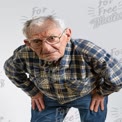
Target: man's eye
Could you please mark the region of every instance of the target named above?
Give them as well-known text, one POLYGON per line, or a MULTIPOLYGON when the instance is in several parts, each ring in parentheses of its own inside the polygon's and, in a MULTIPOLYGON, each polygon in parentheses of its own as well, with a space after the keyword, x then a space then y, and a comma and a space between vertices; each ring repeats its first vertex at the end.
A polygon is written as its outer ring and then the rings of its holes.
POLYGON ((43 42, 39 39, 36 39, 32 40, 32 42, 37 44, 43 42))
POLYGON ((48 41, 52 41, 55 40, 56 36, 50 36, 48 39, 48 41))

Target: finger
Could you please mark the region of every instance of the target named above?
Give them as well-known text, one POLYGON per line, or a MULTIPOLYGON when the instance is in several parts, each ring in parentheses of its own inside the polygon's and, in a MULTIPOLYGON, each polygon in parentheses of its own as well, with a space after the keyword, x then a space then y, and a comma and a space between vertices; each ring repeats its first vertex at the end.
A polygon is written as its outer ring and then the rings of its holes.
POLYGON ((95 113, 96 112, 98 112, 99 104, 100 106, 100 101, 98 100, 96 100, 94 108, 95 113))
POLYGON ((39 102, 41 106, 42 109, 45 109, 44 101, 43 98, 39 98, 39 102))
POLYGON ((39 99, 35 99, 35 102, 37 107, 39 111, 42 111, 41 105, 40 104, 38 100, 39 99))
POLYGON ((103 99, 100 104, 101 111, 102 110, 104 110, 104 99, 103 99))
POLYGON ((90 105, 90 110, 93 111, 94 109, 95 104, 95 100, 93 98, 90 105))
POLYGON ((34 111, 36 104, 35 106, 35 101, 33 100, 31 102, 32 108, 34 111))

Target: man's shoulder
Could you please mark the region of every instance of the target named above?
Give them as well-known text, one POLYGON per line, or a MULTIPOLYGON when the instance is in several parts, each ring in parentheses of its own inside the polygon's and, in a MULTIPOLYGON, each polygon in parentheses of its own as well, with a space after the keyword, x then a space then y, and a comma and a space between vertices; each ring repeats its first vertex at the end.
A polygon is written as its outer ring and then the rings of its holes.
POLYGON ((24 58, 22 59, 27 59, 37 57, 37 56, 34 51, 33 51, 28 47, 26 45, 22 45, 20 46, 14 50, 13 54, 15 57, 24 58))
POLYGON ((32 50, 28 47, 25 45, 21 45, 15 49, 14 52, 15 53, 30 52, 32 52, 32 50))
POLYGON ((71 39, 71 41, 75 46, 76 49, 80 49, 78 48, 82 49, 90 47, 92 45, 94 45, 93 42, 90 41, 85 39, 77 38, 79 39, 71 39))

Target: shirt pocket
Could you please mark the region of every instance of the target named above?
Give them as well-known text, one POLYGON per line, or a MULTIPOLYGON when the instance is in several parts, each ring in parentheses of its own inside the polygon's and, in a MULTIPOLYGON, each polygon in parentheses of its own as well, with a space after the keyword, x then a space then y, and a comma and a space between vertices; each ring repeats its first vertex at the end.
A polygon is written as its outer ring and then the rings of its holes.
POLYGON ((65 86, 68 91, 72 92, 76 92, 76 94, 78 94, 82 91, 86 84, 88 80, 88 78, 83 79, 71 78, 68 80, 67 79, 65 86))
POLYGON ((46 73, 45 71, 44 73, 44 70, 37 67, 35 67, 34 72, 35 82, 34 83, 38 89, 39 89, 45 93, 52 94, 54 94, 53 86, 53 82, 55 82, 49 77, 48 76, 46 73))

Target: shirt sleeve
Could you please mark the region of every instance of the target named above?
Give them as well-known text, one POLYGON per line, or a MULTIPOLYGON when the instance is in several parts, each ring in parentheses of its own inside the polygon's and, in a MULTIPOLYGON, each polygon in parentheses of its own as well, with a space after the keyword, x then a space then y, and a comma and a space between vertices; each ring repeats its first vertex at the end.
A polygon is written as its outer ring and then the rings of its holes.
POLYGON ((4 64, 4 67, 5 73, 10 80, 18 87, 22 89, 22 90, 30 96, 32 96, 36 95, 39 91, 36 87, 33 82, 32 83, 28 77, 27 78, 26 69, 26 65, 20 60, 22 59, 18 57, 20 56, 16 53, 14 53, 14 55, 9 58, 4 64))
POLYGON ((96 89, 98 93, 99 94, 105 96, 106 96, 114 92, 115 92, 119 91, 122 87, 122 67, 120 63, 108 53, 103 49, 96 45, 91 42, 87 41, 84 41, 84 45, 83 43, 81 47, 82 48, 85 55, 84 55, 86 62, 90 65, 92 70, 91 71, 93 70, 94 73, 96 73, 99 79, 103 79, 101 81, 103 82, 99 83, 98 84, 96 89))

